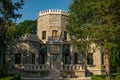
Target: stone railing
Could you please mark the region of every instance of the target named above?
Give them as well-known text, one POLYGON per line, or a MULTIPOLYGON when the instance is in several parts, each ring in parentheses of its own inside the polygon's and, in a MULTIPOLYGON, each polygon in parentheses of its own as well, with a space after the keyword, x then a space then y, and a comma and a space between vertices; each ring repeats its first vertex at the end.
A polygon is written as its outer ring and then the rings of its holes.
POLYGON ((83 65, 76 64, 78 65, 74 64, 67 64, 63 66, 63 70, 68 70, 81 71, 85 71, 85 66, 83 65))
POLYGON ((60 40, 59 37, 60 36, 53 37, 55 36, 48 36, 48 40, 49 42, 53 41, 51 42, 56 42, 60 40))
POLYGON ((24 64, 24 70, 27 71, 38 71, 47 70, 48 68, 45 64, 41 65, 43 64, 24 64))

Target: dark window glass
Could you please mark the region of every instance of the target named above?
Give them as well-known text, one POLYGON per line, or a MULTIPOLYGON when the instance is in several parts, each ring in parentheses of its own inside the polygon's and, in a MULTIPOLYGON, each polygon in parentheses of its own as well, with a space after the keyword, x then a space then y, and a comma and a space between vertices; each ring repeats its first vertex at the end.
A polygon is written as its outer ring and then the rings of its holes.
POLYGON ((40 54, 39 57, 39 63, 41 64, 45 64, 46 60, 46 55, 44 54, 40 54))
POLYGON ((16 54, 15 55, 15 64, 20 64, 21 62, 21 55, 22 54, 18 53, 16 54))
POLYGON ((89 65, 93 65, 93 53, 88 53, 87 58, 87 64, 89 65))
POLYGON ((35 64, 35 54, 32 54, 32 64, 35 64))
POLYGON ((68 32, 64 31, 64 40, 67 40, 67 33, 68 32))
POLYGON ((76 53, 74 53, 74 64, 77 64, 78 62, 78 54, 76 53))
POLYGON ((46 39, 46 31, 42 31, 42 39, 46 39))
POLYGON ((104 65, 104 55, 103 52, 101 57, 102 59, 101 58, 102 61, 102 65, 104 65))

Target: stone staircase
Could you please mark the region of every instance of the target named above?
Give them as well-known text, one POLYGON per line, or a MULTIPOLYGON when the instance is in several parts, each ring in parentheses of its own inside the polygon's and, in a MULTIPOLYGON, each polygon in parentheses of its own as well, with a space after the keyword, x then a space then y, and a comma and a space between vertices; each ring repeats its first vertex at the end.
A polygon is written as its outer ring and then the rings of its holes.
POLYGON ((25 73, 24 71, 22 77, 21 75, 21 80, 91 80, 91 78, 90 77, 86 77, 72 78, 62 78, 60 75, 60 71, 56 69, 52 69, 48 71, 38 72, 31 73, 27 72, 25 73))
POLYGON ((23 72, 21 78, 21 80, 59 80, 60 79, 60 75, 59 70, 53 69, 52 69, 48 71, 38 72, 31 72, 33 73, 29 72, 23 72))

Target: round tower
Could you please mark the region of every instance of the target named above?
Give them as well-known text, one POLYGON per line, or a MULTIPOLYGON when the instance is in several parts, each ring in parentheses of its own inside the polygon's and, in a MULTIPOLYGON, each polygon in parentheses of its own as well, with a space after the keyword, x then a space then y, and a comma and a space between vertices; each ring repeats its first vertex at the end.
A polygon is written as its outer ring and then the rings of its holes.
MULTIPOLYGON (((67 33, 66 32, 66 28, 67 22, 68 12, 64 10, 58 9, 47 9, 49 10, 44 10, 39 12, 39 14, 37 22, 37 35, 39 39, 45 43, 47 43, 45 42, 52 38, 53 40, 53 38, 58 39, 61 37, 62 34, 62 37, 64 33, 64 38, 67 33)), ((67 39, 67 36, 66 37, 67 39)))

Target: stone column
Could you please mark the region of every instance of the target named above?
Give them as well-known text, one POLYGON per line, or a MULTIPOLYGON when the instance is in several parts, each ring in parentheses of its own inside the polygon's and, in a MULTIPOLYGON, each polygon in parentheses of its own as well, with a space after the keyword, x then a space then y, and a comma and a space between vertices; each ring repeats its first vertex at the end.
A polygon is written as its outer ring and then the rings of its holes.
POLYGON ((62 60, 63 56, 62 58, 63 54, 62 51, 63 53, 62 49, 63 51, 63 42, 61 42, 60 45, 60 52, 59 57, 61 68, 62 70, 63 68, 63 60, 62 62, 63 58, 62 60))

